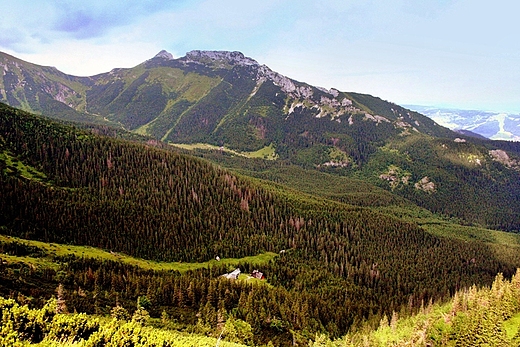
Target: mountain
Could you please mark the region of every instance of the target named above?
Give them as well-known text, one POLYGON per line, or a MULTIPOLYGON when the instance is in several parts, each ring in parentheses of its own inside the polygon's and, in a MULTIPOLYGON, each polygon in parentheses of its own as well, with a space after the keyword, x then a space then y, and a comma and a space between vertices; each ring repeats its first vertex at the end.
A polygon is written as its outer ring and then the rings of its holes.
POLYGON ((73 114, 81 113, 88 119, 118 123, 127 129, 169 142, 205 142, 241 150, 257 150, 273 143, 280 155, 289 156, 287 148, 304 138, 303 142, 324 142, 323 133, 356 133, 367 122, 379 125, 381 135, 388 133, 387 137, 401 132, 416 131, 436 136, 453 136, 449 131, 436 125, 426 117, 371 96, 313 87, 293 80, 275 72, 238 52, 202 51, 188 52, 185 57, 175 59, 163 50, 153 58, 131 69, 115 69, 110 72, 90 77, 76 77, 63 74, 53 68, 39 66, 2 54, 0 64, 5 71, 2 82, 1 101, 24 110, 66 118, 73 114), (309 129, 301 129, 302 120, 309 125, 309 129), (319 132, 311 130, 321 128, 319 132))
MULTIPOLYGON (((204 335, 257 345, 304 346, 324 333, 332 339, 383 325, 396 326, 397 317, 430 310, 429 302, 443 302, 463 287, 491 285, 498 272, 509 279, 520 265, 518 235, 484 228, 520 231, 520 143, 488 140, 453 132, 419 113, 369 95, 321 89, 286 77, 237 52, 193 51, 178 59, 164 51, 138 66, 88 77, 75 77, 2 54, 0 60, 4 72, 0 87, 2 102, 13 104, 17 109, 0 102, 0 296, 15 298, 26 306, 17 306, 12 300, 0 298, 0 310, 14 313, 7 330, 9 344, 55 340, 76 343, 66 339, 77 334, 100 345, 112 339, 125 343, 137 335, 157 337, 156 345, 181 338, 176 332, 162 339, 149 327, 141 327, 149 312, 154 326, 201 334, 188 343, 198 345, 204 335), (266 279, 252 282, 245 276, 234 281, 220 276, 237 268, 246 273, 261 270, 266 279), (58 315, 58 305, 68 310, 115 317, 113 321, 87 320, 84 315, 58 315), (134 309, 140 315, 132 322, 122 323, 134 309), (57 295, 58 299, 45 306, 46 299, 57 295)), ((445 328, 449 317, 445 310, 437 322, 423 326, 414 338, 429 329, 429 338, 449 339, 458 329, 445 328)), ((451 321, 463 326, 466 321, 461 316, 451 321)), ((203 343, 214 345, 215 339, 203 343)))
MULTIPOLYGON (((132 68, 120 69, 89 77, 76 77, 63 74, 53 68, 37 66, 3 54, 1 63, 5 72, 1 84, 2 100, 14 106, 60 119, 115 126, 133 133, 187 148, 210 148, 201 155, 220 164, 239 169, 250 168, 246 174, 264 178, 273 177, 282 181, 289 181, 274 167, 293 166, 349 177, 386 190, 392 194, 433 212, 460 219, 466 223, 511 231, 520 230, 520 144, 482 140, 451 131, 419 113, 370 95, 319 88, 291 79, 276 72, 239 52, 215 51, 192 51, 177 60, 168 52, 162 51, 154 57, 132 68), (266 158, 272 160, 243 160, 237 156, 266 158)), ((355 198, 354 202, 366 204, 367 199, 355 198)), ((296 182, 298 190, 308 183, 296 182)))
POLYGON ((52 67, 40 66, 26 62, 1 52, 0 53, 0 67, 3 71, 3 75, 0 81, 0 101, 15 107, 41 114, 49 115, 55 118, 72 121, 111 125, 116 127, 116 124, 97 116, 87 113, 86 108, 85 91, 92 83, 92 79, 87 77, 76 77, 65 74, 52 67))
POLYGON ((425 106, 411 105, 404 106, 428 116, 438 123, 451 129, 459 131, 469 131, 490 139, 497 140, 520 141, 520 114, 516 114, 484 111, 438 108, 425 106))

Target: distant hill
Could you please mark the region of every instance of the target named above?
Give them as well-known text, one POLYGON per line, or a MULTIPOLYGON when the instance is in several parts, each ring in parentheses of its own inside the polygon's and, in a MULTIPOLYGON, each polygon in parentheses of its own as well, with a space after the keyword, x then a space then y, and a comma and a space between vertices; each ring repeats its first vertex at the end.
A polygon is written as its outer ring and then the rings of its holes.
POLYGON ((425 106, 411 105, 404 106, 421 113, 431 118, 438 123, 451 129, 456 130, 470 131, 490 139, 497 140, 520 141, 520 114, 516 114, 484 111, 438 108, 425 106))
POLYGON ((475 138, 484 140, 487 139, 487 138, 481 135, 471 131, 462 129, 455 129, 454 131, 462 135, 469 137, 473 137, 475 138))

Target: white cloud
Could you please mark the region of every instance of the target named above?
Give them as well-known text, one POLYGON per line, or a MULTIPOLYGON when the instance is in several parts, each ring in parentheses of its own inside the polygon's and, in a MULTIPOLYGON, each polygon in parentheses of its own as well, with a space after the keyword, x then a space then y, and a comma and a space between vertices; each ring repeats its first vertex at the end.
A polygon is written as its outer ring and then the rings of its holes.
POLYGON ((158 53, 160 49, 152 43, 141 42, 136 44, 135 42, 121 42, 115 41, 107 41, 101 44, 93 41, 67 41, 56 45, 44 47, 38 54, 16 54, 12 52, 7 52, 20 58, 35 64, 47 66, 55 66, 61 71, 68 74, 79 76, 89 76, 109 71, 115 68, 127 68, 135 66, 154 56, 149 52, 154 52, 158 53))

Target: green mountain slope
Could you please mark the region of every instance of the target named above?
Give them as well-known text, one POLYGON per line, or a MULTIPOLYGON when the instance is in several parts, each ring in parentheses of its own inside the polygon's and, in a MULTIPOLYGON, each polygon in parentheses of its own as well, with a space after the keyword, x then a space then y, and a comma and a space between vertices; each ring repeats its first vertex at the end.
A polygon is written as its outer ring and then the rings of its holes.
POLYGON ((41 114, 49 115, 55 118, 72 121, 111 125, 117 125, 97 115, 86 114, 86 91, 92 83, 91 78, 87 77, 77 77, 64 74, 53 67, 48 67, 32 64, 0 52, 0 66, 3 70, 3 75, 0 79, 0 101, 25 110, 41 114))
POLYGON ((323 143, 324 132, 347 133, 348 137, 353 137, 361 130, 352 124, 374 123, 381 129, 377 138, 390 130, 389 136, 410 129, 437 136, 453 136, 452 132, 440 127, 424 116, 368 95, 340 92, 334 89, 326 90, 292 80, 275 72, 238 52, 191 51, 183 58, 174 59, 165 52, 131 69, 115 69, 110 72, 90 77, 77 77, 66 75, 53 68, 37 66, 3 54, 1 63, 4 69, 2 100, 13 106, 36 112, 42 112, 54 117, 73 117, 63 110, 100 115, 129 129, 174 142, 208 142, 219 145, 224 144, 234 148, 256 150, 270 143, 275 143, 283 154, 283 146, 292 146, 293 137, 309 131, 304 137, 312 141, 323 143), (298 129, 294 123, 306 123, 308 129, 298 129), (62 109, 53 110, 50 105, 63 104, 62 109))
POLYGON ((476 143, 468 141, 433 138, 417 135, 402 139, 390 141, 371 157, 369 161, 359 173, 360 176, 379 186, 390 190, 394 193, 404 197, 431 211, 458 218, 474 224, 510 231, 519 230, 520 183, 519 168, 516 163, 520 153, 518 144, 491 142, 476 143))
MULTIPOLYGON (((256 343, 266 343, 276 337, 282 346, 313 336, 317 332, 326 332, 336 337, 361 324, 409 307, 417 308, 424 302, 446 298, 457 289, 474 284, 490 284, 498 271, 510 277, 520 264, 515 245, 509 246, 441 237, 428 233, 410 218, 404 218, 372 208, 344 204, 341 198, 305 194, 297 190, 232 173, 206 161, 144 144, 100 136, 0 105, 0 225, 2 234, 47 242, 93 246, 151 260, 201 262, 216 258, 240 258, 270 251, 281 254, 260 268, 271 286, 252 286, 246 283, 223 280, 218 276, 229 271, 224 265, 181 273, 137 268, 122 262, 85 257, 52 255, 43 247, 17 245, 5 246, 4 251, 15 257, 51 257, 57 264, 49 267, 43 263, 8 258, 0 264, 3 293, 19 293, 37 302, 51 295, 60 283, 65 286, 70 311, 107 313, 119 301, 128 308, 142 295, 152 298, 151 317, 159 317, 163 309, 187 326, 194 327, 201 318, 199 329, 213 331, 218 327, 217 312, 242 320, 258 333, 256 343)), ((396 197, 388 202, 388 207, 411 206, 396 197)), ((242 263, 244 273, 255 269, 250 263, 242 263)), ((373 194, 385 195, 375 188, 373 194)))
MULTIPOLYGON (((3 54, 1 63, 4 68, 2 99, 12 105, 62 119, 115 125, 139 134, 169 143, 206 144, 237 152, 270 152, 277 163, 333 173, 368 182, 413 202, 433 212, 460 219, 466 223, 508 231, 520 231, 520 169, 520 145, 481 140, 463 136, 440 126, 425 116, 370 95, 318 88, 286 77, 237 52, 193 51, 176 60, 165 51, 131 69, 115 69, 107 73, 82 78, 65 75, 52 68, 40 67, 3 54)), ((216 156, 206 156, 212 160, 229 159, 216 156)))

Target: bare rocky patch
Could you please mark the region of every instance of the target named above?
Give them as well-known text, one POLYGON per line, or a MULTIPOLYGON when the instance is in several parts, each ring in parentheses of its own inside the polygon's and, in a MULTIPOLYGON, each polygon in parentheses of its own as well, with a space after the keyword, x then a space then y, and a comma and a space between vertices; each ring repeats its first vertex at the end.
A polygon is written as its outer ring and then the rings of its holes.
POLYGON ((498 149, 494 150, 490 150, 489 153, 493 160, 500 163, 509 168, 513 169, 517 171, 520 171, 520 161, 516 159, 511 158, 506 151, 498 149))
POLYGON ((436 191, 436 185, 431 181, 429 177, 426 176, 421 179, 421 180, 416 183, 415 183, 414 187, 418 190, 421 190, 430 193, 432 193, 436 191))

